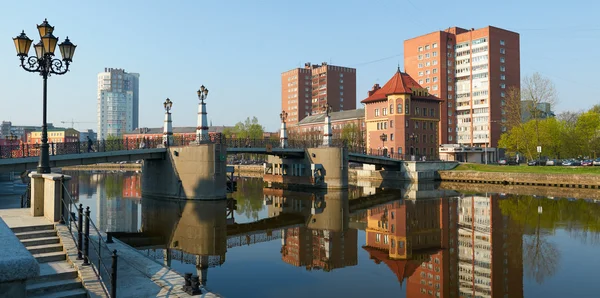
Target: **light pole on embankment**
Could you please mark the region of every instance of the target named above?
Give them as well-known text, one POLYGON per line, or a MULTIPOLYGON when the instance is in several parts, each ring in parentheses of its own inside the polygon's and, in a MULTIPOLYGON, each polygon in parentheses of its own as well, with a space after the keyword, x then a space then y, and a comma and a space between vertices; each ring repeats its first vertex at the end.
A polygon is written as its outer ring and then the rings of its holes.
POLYGON ((50 173, 51 169, 49 163, 49 151, 47 127, 47 79, 51 74, 62 75, 67 73, 75 51, 76 45, 72 44, 68 37, 58 46, 63 57, 62 61, 54 58, 55 49, 59 39, 53 35, 54 28, 45 19, 42 24, 37 26, 41 41, 34 45, 36 56, 31 56, 27 57, 33 40, 29 39, 23 31, 19 36, 13 38, 18 56, 21 62, 21 67, 28 72, 39 72, 43 79, 43 105, 42 130, 39 162, 37 168, 37 173, 42 174, 50 173))

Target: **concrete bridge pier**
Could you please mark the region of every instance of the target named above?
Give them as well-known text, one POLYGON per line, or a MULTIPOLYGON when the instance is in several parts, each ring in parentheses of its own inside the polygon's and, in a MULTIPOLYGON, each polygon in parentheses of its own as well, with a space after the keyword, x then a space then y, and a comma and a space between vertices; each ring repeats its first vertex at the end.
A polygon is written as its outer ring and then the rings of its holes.
POLYGON ((264 182, 270 187, 295 188, 301 189, 307 187, 325 189, 344 189, 348 187, 348 154, 346 148, 327 147, 307 148, 303 158, 291 157, 269 156, 267 162, 264 166, 264 182))
POLYGON ((166 158, 160 159, 145 160, 143 164, 142 179, 142 196, 166 199, 215 200, 226 200, 226 147, 220 144, 204 143, 182 147, 167 147, 166 158))
MULTIPOLYGON (((43 174, 38 174, 37 172, 33 172, 28 175, 31 179, 31 202, 30 209, 32 217, 43 216, 52 222, 56 222, 60 221, 62 204, 61 201, 61 195, 64 190, 62 185, 68 186, 68 181, 72 178, 69 176, 55 173, 43 174)), ((65 204, 70 204, 68 196, 65 196, 65 204)))

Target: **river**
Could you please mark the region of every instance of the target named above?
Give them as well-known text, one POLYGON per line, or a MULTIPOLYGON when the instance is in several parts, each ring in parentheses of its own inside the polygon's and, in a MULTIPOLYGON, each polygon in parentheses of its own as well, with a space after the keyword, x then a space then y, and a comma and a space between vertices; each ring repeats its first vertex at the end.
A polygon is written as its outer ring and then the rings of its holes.
POLYGON ((436 185, 401 185, 397 187, 354 186, 345 191, 303 192, 264 188, 261 179, 240 178, 237 192, 231 195, 238 205, 233 211, 227 200, 207 202, 146 199, 141 196, 141 174, 133 172, 96 172, 74 171, 65 173, 72 176, 71 193, 83 206, 90 206, 93 220, 101 230, 117 232, 117 238, 139 249, 141 253, 169 266, 181 273, 190 272, 200 275, 207 288, 226 297, 555 297, 599 297, 600 288, 595 271, 600 264, 600 202, 599 198, 579 199, 493 193, 439 190, 436 185))

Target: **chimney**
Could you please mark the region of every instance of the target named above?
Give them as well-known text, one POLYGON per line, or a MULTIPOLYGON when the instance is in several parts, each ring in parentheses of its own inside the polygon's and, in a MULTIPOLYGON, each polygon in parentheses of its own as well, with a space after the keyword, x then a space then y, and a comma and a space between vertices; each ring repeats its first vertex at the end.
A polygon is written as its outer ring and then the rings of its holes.
POLYGON ((370 96, 376 92, 377 90, 381 89, 380 85, 378 84, 374 84, 374 87, 373 85, 372 90, 368 91, 368 96, 370 96))

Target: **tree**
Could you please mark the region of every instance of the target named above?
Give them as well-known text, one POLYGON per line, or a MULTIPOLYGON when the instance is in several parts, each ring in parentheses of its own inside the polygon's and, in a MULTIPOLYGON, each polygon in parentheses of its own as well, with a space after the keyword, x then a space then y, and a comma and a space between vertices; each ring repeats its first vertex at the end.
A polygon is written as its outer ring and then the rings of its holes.
POLYGON ((551 107, 555 106, 558 101, 554 83, 550 80, 542 76, 537 72, 530 76, 527 76, 523 79, 522 86, 520 93, 524 112, 529 114, 534 122, 534 126, 536 134, 536 140, 538 147, 540 144, 540 139, 539 124, 543 112, 540 108, 541 105, 547 104, 551 107))
POLYGON ((341 138, 348 146, 355 147, 359 147, 363 145, 364 141, 359 126, 355 123, 351 123, 343 126, 341 133, 341 138))

